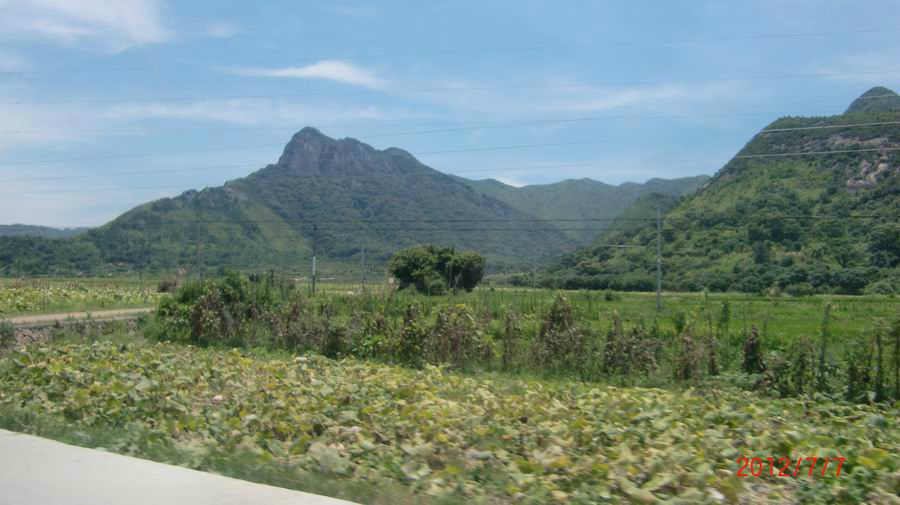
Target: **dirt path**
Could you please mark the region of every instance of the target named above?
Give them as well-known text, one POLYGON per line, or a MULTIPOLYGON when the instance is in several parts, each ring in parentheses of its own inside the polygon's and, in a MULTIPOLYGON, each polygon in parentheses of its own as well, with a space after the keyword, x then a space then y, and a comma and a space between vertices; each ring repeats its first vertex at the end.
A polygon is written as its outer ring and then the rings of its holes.
POLYGON ((89 315, 91 320, 105 320, 128 319, 136 315, 152 312, 155 308, 132 308, 128 309, 124 309, 93 311, 52 314, 28 315, 13 317, 8 319, 12 324, 17 326, 41 323, 51 323, 57 321, 63 322, 69 319, 87 319, 89 315))

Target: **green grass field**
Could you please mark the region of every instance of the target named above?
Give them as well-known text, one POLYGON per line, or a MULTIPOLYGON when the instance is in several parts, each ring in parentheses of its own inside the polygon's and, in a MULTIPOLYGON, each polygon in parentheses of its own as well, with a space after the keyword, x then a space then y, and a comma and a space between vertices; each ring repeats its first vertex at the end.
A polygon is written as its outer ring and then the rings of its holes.
MULTIPOLYGON (((830 328, 835 336, 855 336, 875 329, 900 317, 900 298, 880 295, 857 296, 835 295, 821 295, 798 297, 785 295, 768 297, 738 293, 662 293, 662 310, 656 311, 656 293, 580 291, 563 291, 572 304, 578 318, 600 324, 607 323, 614 311, 625 321, 650 323, 657 320, 663 330, 674 331, 674 322, 682 313, 688 319, 703 320, 707 311, 714 315, 721 311, 724 301, 730 305, 730 331, 742 331, 756 324, 764 339, 775 344, 783 344, 798 336, 814 337, 819 334, 826 305, 831 305, 830 328)), ((427 306, 437 306, 449 303, 464 303, 495 318, 502 318, 505 310, 512 309, 521 314, 542 318, 552 306, 557 291, 545 289, 496 287, 477 289, 469 294, 463 292, 440 297, 428 297, 406 292, 396 293, 396 297, 402 300, 416 299, 427 306)), ((358 298, 361 286, 342 284, 321 284, 320 293, 333 298, 337 304, 353 304, 348 299, 358 298)), ((369 286, 368 291, 382 297, 388 289, 383 286, 369 286)))

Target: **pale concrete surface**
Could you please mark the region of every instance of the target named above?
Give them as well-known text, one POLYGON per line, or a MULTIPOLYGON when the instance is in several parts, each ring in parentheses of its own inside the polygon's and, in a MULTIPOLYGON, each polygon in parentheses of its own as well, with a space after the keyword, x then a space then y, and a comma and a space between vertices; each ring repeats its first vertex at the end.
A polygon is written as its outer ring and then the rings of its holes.
POLYGON ((70 319, 76 320, 83 319, 87 319, 89 315, 92 320, 107 320, 126 319, 138 315, 152 312, 155 308, 132 308, 128 309, 102 310, 96 311, 76 312, 52 314, 26 315, 7 318, 12 324, 18 326, 39 323, 52 323, 56 321, 63 322, 70 319))
POLYGON ((159 463, 69 445, 38 437, 0 430, 0 505, 235 505, 254 504, 277 505, 347 505, 351 502, 254 483, 159 463))

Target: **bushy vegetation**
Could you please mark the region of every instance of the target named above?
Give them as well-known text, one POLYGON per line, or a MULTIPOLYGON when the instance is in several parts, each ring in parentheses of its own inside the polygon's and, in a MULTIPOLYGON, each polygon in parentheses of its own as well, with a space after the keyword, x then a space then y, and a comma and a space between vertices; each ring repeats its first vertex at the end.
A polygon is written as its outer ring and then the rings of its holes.
POLYGON ((892 503, 900 489, 900 413, 898 409, 820 399, 767 399, 746 391, 710 389, 673 392, 657 389, 609 387, 583 383, 467 377, 434 366, 417 370, 350 360, 335 361, 315 356, 295 357, 160 344, 87 343, 27 347, 0 359, 0 426, 46 434, 51 423, 67 423, 65 433, 80 432, 77 443, 102 445, 104 449, 345 497, 353 489, 369 503, 650 503, 672 500, 676 503, 892 503), (802 474, 795 479, 764 475, 753 479, 736 477, 740 456, 845 457, 840 477, 802 474), (405 493, 386 500, 381 496, 385 489, 404 489, 405 493), (321 481, 337 483, 323 490, 321 481))
POLYGON ((765 319, 735 331, 732 327, 732 307, 727 301, 714 305, 708 300, 692 313, 677 312, 668 321, 657 318, 625 320, 614 310, 605 318, 592 317, 561 292, 541 311, 508 305, 470 305, 451 298, 423 303, 430 297, 402 296, 397 293, 306 296, 289 283, 273 275, 250 278, 233 272, 221 279, 185 284, 173 295, 162 298, 151 337, 198 345, 257 346, 301 352, 312 351, 331 357, 369 358, 416 367, 445 364, 464 370, 520 371, 624 384, 669 385, 725 382, 775 396, 821 394, 853 401, 888 401, 896 398, 899 343, 892 335, 900 331, 900 322, 836 338, 827 317, 817 331, 778 340, 760 338, 758 327, 770 324, 765 319))
POLYGON ((400 281, 400 290, 412 285, 419 293, 438 295, 443 294, 449 289, 453 290, 462 289, 470 291, 483 279, 485 267, 485 257, 471 251, 456 252, 454 248, 427 244, 404 249, 393 256, 388 266, 389 273, 400 281))

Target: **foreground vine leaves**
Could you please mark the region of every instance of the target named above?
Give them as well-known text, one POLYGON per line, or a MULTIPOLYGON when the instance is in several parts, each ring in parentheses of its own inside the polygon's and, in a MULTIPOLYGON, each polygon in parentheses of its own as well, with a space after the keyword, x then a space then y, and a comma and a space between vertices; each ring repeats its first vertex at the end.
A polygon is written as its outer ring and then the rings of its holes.
POLYGON ((420 497, 455 497, 468 502, 511 503, 563 502, 568 503, 751 503, 772 502, 895 503, 900 491, 900 410, 802 399, 775 400, 742 391, 671 391, 641 388, 617 388, 574 382, 552 382, 461 376, 433 366, 420 371, 353 360, 334 361, 315 356, 287 357, 168 344, 118 344, 103 342, 88 344, 55 343, 21 349, 0 359, 0 409, 15 409, 68 422, 72 429, 102 427, 121 429, 121 439, 105 449, 139 455, 153 444, 173 443, 196 456, 191 466, 204 469, 207 456, 216 451, 250 451, 262 462, 283 464, 302 472, 323 473, 352 483, 402 485, 420 497), (841 456, 848 460, 840 478, 738 479, 736 460, 743 454, 841 456))

